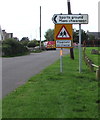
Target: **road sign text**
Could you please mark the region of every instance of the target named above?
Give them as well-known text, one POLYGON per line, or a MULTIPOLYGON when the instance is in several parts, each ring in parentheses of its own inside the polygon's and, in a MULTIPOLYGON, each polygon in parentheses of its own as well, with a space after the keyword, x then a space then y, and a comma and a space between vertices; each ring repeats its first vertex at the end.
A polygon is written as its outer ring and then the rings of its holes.
POLYGON ((76 14, 69 15, 67 14, 54 14, 53 18, 52 19, 55 25, 56 24, 88 24, 88 15, 86 14, 80 14, 82 15, 76 14))

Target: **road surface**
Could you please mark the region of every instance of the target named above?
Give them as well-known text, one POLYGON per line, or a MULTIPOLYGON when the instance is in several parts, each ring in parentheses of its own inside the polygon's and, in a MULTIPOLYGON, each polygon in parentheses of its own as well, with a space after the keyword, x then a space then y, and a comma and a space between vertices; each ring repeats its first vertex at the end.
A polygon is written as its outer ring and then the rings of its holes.
MULTIPOLYGON (((59 59, 59 50, 55 50, 57 51, 45 51, 41 53, 32 53, 29 55, 17 57, 7 58, 3 58, 2 61, 2 97, 6 96, 9 93, 15 89, 19 86, 23 84, 27 81, 28 81, 28 79, 41 71, 47 66, 51 64, 58 59, 59 59)), ((65 51, 64 49, 64 54, 68 54, 69 52, 69 51, 67 48, 65 51)))

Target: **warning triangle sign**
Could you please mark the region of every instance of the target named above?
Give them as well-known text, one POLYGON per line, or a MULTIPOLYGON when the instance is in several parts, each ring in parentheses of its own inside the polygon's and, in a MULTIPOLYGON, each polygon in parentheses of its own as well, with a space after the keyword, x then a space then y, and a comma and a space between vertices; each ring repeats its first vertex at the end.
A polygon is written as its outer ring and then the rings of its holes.
POLYGON ((62 26, 56 37, 56 39, 66 39, 64 40, 68 39, 71 39, 71 37, 68 31, 65 26, 62 26))

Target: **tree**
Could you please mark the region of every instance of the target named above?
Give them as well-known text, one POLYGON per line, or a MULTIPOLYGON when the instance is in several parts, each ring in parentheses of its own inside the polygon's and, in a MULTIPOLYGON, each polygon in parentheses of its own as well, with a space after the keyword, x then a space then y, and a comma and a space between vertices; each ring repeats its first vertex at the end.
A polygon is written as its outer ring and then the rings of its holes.
POLYGON ((16 39, 9 38, 9 39, 4 40, 2 44, 2 51, 5 56, 15 56, 20 54, 24 54, 24 53, 28 52, 28 49, 24 46, 18 41, 14 40, 16 39))
POLYGON ((82 43, 84 42, 82 41, 87 41, 88 39, 88 35, 83 29, 81 33, 82 43))
POLYGON ((44 36, 46 39, 46 41, 54 41, 54 29, 48 29, 44 36))
POLYGON ((74 42, 78 43, 79 41, 79 31, 73 30, 73 42, 74 42))
MULTIPOLYGON (((77 31, 73 30, 73 41, 79 43, 79 30, 75 30, 77 31)), ((83 30, 81 30, 81 43, 83 43, 83 41, 87 41, 88 40, 88 36, 86 32, 83 30)))
POLYGON ((95 41, 95 36, 93 35, 89 35, 89 40, 93 41, 94 39, 95 41))
POLYGON ((34 39, 35 40, 33 40, 28 43, 28 47, 34 47, 39 46, 39 45, 38 41, 34 39))
POLYGON ((25 46, 27 46, 29 42, 29 38, 27 37, 23 37, 20 42, 25 46))
POLYGON ((29 41, 29 38, 28 37, 24 37, 20 40, 23 41, 29 41))

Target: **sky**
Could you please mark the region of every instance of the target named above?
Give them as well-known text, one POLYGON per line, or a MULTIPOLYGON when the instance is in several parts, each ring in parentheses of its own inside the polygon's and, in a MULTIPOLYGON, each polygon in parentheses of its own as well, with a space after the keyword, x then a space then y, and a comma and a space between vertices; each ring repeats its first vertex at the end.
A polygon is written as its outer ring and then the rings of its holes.
MULTIPOLYGON (((42 35, 42 40, 46 39, 45 38, 44 36, 46 31, 49 29, 54 29, 54 24, 52 20, 53 15, 62 13, 63 14, 67 14, 68 12, 67 4, 67 0, 0 0, 0 22, 1 28, 6 30, 6 32, 11 33, 13 33, 14 37, 18 37, 20 39, 23 37, 29 37, 30 40, 35 39, 39 40, 40 39, 39 35, 40 21, 40 7, 41 5, 42 13, 42 35)), ((81 26, 83 30, 93 32, 98 32, 98 4, 99 0, 70 0, 71 4, 71 10, 72 14, 80 14, 78 13, 84 14, 88 14, 89 16, 89 23, 87 24, 82 24, 82 26, 81 26)), ((79 25, 73 25, 73 28, 78 29, 79 29, 79 25)))

